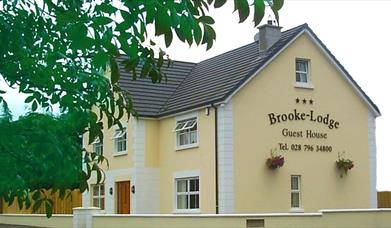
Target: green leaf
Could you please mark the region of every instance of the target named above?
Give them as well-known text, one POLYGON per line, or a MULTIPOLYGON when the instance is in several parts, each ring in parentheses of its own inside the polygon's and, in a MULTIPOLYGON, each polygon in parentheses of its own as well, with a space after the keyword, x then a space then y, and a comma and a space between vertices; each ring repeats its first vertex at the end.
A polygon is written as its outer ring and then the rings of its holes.
POLYGON ((216 34, 214 30, 210 25, 204 24, 204 38, 203 36, 202 44, 207 44, 207 50, 208 50, 212 47, 213 43, 216 38, 216 34))
POLYGON ((23 206, 23 201, 24 203, 22 195, 18 195, 17 199, 18 203, 19 210, 22 210, 23 206))
POLYGON ((32 104, 32 111, 35 112, 37 110, 38 106, 37 102, 35 99, 32 104))
POLYGON ((98 16, 100 17, 95 17, 93 20, 96 25, 106 25, 112 22, 113 20, 110 18, 102 16, 98 16))
POLYGON ((39 199, 40 195, 40 191, 38 190, 37 190, 33 193, 32 198, 35 202, 36 201, 39 199))
POLYGON ((53 210, 53 201, 51 199, 47 199, 45 200, 45 204, 46 214, 47 218, 50 218, 52 216, 53 210))
POLYGON ((95 9, 98 11, 101 11, 106 13, 111 14, 115 13, 118 9, 111 4, 109 3, 103 3, 99 5, 97 5, 95 9))
POLYGON ((147 60, 144 64, 142 69, 140 77, 143 78, 147 76, 151 68, 151 64, 149 60, 147 60))
POLYGON ((180 19, 180 29, 182 32, 182 33, 189 44, 190 45, 192 44, 193 40, 192 31, 190 25, 185 16, 182 16, 180 19))
POLYGON ((156 70, 151 70, 149 74, 149 75, 151 78, 153 83, 155 83, 159 81, 160 81, 160 79, 159 75, 156 70))
POLYGON ((110 58, 111 75, 111 82, 112 84, 116 84, 119 80, 120 76, 118 64, 116 60, 112 55, 110 58))
POLYGON ((271 8, 274 14, 278 24, 279 24, 279 15, 278 11, 283 7, 284 1, 285 0, 274 0, 273 2, 273 6, 272 4, 271 8))
POLYGON ((94 57, 92 59, 92 64, 97 68, 99 68, 103 66, 108 62, 109 58, 108 54, 103 51, 101 51, 94 55, 94 57))
POLYGON ((234 4, 235 12, 237 9, 239 16, 239 23, 240 23, 246 20, 249 15, 249 8, 248 1, 246 0, 234 0, 234 4))
POLYGON ((164 37, 165 39, 165 43, 166 47, 169 47, 171 45, 173 38, 172 30, 171 29, 167 32, 166 32, 164 37))
POLYGON ((136 19, 137 19, 138 15, 135 13, 130 13, 126 11, 122 10, 121 11, 121 15, 125 22, 130 25, 134 24, 136 19))
POLYGON ((170 16, 169 16, 166 8, 162 8, 158 10, 157 13, 155 20, 155 34, 158 36, 164 34, 170 30, 170 16))
POLYGON ((254 26, 257 26, 261 21, 264 16, 265 10, 265 5, 264 0, 254 0, 254 26))
POLYGON ((42 201, 43 200, 39 199, 35 201, 33 207, 33 213, 38 211, 38 210, 40 207, 42 203, 42 201))
POLYGON ((25 208, 28 209, 31 207, 31 200, 29 195, 27 195, 25 201, 25 208))
POLYGON ((214 24, 215 22, 213 18, 209 16, 201 16, 198 20, 201 22, 208 24, 214 24))
POLYGON ((275 10, 278 11, 282 8, 284 4, 284 0, 273 0, 272 10, 273 9, 275 10))
POLYGON ((227 0, 215 0, 214 6, 215 8, 219 8, 225 4, 227 0))
POLYGON ((272 10, 276 19, 276 20, 279 25, 279 15, 278 11, 272 8, 272 10))
POLYGON ((146 6, 146 23, 149 24, 153 23, 153 22, 155 18, 156 13, 154 5, 151 3, 155 3, 152 1, 147 1, 146 6))
POLYGON ((194 39, 197 45, 199 45, 201 41, 202 37, 202 32, 201 27, 197 24, 193 26, 193 29, 194 39))
POLYGON ((35 97, 34 96, 30 96, 26 98, 24 102, 24 103, 28 103, 32 102, 35 97))
POLYGON ((88 30, 84 23, 79 23, 81 22, 74 24, 70 26, 68 31, 69 37, 73 40, 79 40, 81 36, 82 37, 83 37, 87 35, 88 30))

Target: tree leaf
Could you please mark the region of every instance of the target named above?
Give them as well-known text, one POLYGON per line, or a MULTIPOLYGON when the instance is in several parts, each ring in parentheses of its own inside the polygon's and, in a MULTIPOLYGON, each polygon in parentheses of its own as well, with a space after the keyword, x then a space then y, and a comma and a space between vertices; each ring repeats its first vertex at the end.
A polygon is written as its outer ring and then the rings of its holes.
POLYGON ((119 80, 120 77, 118 64, 116 60, 112 55, 110 58, 111 75, 111 82, 112 84, 116 84, 119 80))
POLYGON ((52 216, 53 210, 53 201, 51 199, 47 199, 45 200, 45 204, 46 214, 47 218, 50 218, 52 216))
POLYGON ((98 11, 100 11, 110 14, 114 14, 118 9, 111 4, 109 3, 103 3, 99 5, 97 5, 95 9, 98 11))
POLYGON ((34 97, 35 96, 30 96, 26 98, 24 102, 25 103, 29 103, 33 101, 34 97))
POLYGON ((35 112, 37 110, 38 106, 37 102, 35 99, 32 104, 32 111, 35 112))
POLYGON ((193 40, 192 31, 190 25, 185 16, 182 16, 180 19, 180 30, 181 30, 184 37, 189 44, 190 45, 192 44, 193 40))
POLYGON ((171 45, 173 38, 172 30, 171 29, 167 32, 166 32, 164 37, 165 39, 165 43, 166 47, 169 47, 171 45))
POLYGON ((155 20, 155 35, 158 36, 164 34, 170 30, 170 16, 169 16, 166 8, 163 7, 157 11, 157 14, 155 20))
POLYGON ((273 0, 273 3, 272 8, 277 11, 278 11, 282 8, 284 4, 284 0, 273 0))
POLYGON ((193 27, 193 29, 194 39, 197 45, 199 45, 201 41, 202 37, 202 33, 201 28, 198 24, 195 24, 193 27))
POLYGON ((107 53, 103 51, 101 51, 94 55, 94 57, 92 59, 92 63, 96 68, 100 68, 104 66, 108 62, 109 58, 107 57, 109 57, 107 53))
POLYGON ((225 4, 227 0, 215 0, 214 5, 215 8, 219 8, 225 4))
POLYGON ((265 10, 265 5, 264 0, 254 0, 254 26, 257 26, 261 21, 264 16, 265 10))
POLYGON ((245 1, 241 0, 234 0, 234 4, 235 12, 237 9, 239 16, 239 23, 240 23, 246 20, 249 15, 249 8, 248 1, 246 0, 245 1))
POLYGON ((114 21, 110 18, 103 16, 98 16, 100 17, 95 17, 93 20, 96 25, 106 25, 114 21))
POLYGON ((208 24, 214 24, 215 22, 213 18, 209 16, 201 16, 198 20, 201 22, 208 24))

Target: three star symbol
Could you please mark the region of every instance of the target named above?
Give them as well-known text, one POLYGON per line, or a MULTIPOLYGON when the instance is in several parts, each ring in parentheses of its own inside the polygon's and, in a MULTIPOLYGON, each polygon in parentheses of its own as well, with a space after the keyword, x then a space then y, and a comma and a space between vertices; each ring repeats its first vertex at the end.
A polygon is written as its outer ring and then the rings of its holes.
POLYGON ((298 105, 301 101, 303 104, 307 104, 307 101, 308 101, 310 105, 313 105, 314 101, 315 100, 310 99, 310 100, 306 100, 305 98, 301 100, 298 98, 295 99, 295 100, 298 105))

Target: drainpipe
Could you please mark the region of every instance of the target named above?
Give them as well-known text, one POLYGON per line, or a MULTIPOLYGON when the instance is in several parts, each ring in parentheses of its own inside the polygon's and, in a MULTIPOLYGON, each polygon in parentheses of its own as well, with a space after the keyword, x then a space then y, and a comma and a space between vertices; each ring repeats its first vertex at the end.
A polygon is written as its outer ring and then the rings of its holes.
POLYGON ((211 105, 214 107, 215 113, 215 192, 216 190, 215 195, 216 203, 215 201, 216 207, 216 214, 219 214, 219 192, 218 171, 218 110, 217 106, 211 105))

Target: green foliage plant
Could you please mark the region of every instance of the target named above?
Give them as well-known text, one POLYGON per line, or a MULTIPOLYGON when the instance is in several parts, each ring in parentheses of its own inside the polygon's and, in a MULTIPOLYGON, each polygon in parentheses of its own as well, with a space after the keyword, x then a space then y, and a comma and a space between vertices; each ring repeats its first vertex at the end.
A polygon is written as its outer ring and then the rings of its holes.
MULTIPOLYGON (((7 164, 3 162, 0 195, 10 205, 16 197, 20 206, 31 207, 30 194, 34 201, 34 209, 45 202, 48 216, 52 213, 52 204, 42 193, 43 189, 50 189, 54 192, 59 191, 62 197, 67 190, 77 188, 82 192, 88 189, 87 181, 92 170, 101 173, 99 165, 91 162, 97 155, 75 145, 75 133, 82 134, 88 132, 88 144, 92 143, 97 137, 103 140, 103 116, 107 121, 107 126, 120 125, 123 117, 138 116, 133 106, 130 94, 122 90, 118 84, 120 78, 118 56, 123 55, 127 57, 121 63, 134 79, 149 78, 154 84, 168 79, 162 69, 169 67, 171 62, 168 56, 153 40, 157 37, 163 37, 167 48, 171 45, 174 37, 187 44, 205 45, 207 50, 211 48, 216 39, 216 34, 213 26, 215 21, 209 14, 209 8, 218 8, 226 5, 228 0, 40 0, 2 0, 0 6, 0 81, 26 95, 25 103, 30 105, 32 113, 14 122, 10 119, 7 111, 3 113, 0 128, 0 154, 9 153, 7 164), (51 113, 54 105, 58 105, 61 113, 68 116, 55 117, 47 114, 33 114, 40 110, 51 113), (82 123, 73 127, 61 121, 71 121, 77 115, 82 123), (148 25, 153 26, 153 33, 147 30, 148 25)), ((278 22, 278 11, 283 7, 283 0, 234 0, 234 11, 238 13, 240 23, 249 17, 252 7, 254 26, 258 25, 264 16, 265 7, 270 6, 278 22)), ((2 95, 5 91, 0 90, 0 102, 5 108, 7 104, 2 95)), ((103 163, 104 157, 97 160, 103 163)))

